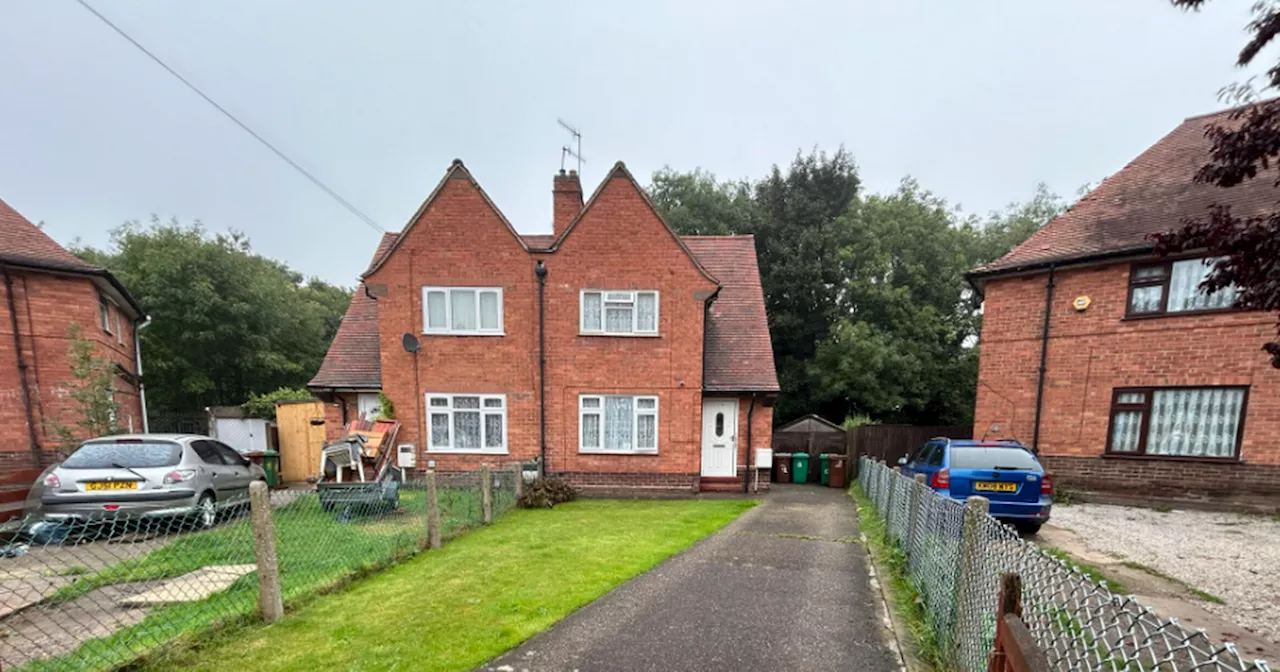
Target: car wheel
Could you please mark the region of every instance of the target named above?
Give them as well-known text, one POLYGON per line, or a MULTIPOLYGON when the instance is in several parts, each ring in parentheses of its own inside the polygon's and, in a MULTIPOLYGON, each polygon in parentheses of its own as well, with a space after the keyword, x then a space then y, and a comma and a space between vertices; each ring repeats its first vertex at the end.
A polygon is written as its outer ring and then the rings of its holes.
POLYGON ((1025 522, 1019 524, 1017 527, 1019 531, 1028 536, 1036 535, 1042 527, 1042 523, 1038 522, 1025 522))
POLYGON ((200 529, 209 530, 216 524, 217 512, 215 500, 213 495, 209 493, 205 493, 200 498, 197 504, 196 522, 200 529))

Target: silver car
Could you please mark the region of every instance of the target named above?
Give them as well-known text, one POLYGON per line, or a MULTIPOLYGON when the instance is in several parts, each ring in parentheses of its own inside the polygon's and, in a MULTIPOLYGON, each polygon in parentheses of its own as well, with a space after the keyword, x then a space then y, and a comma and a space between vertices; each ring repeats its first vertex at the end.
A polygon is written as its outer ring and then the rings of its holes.
POLYGON ((264 472, 232 448, 208 436, 175 434, 132 434, 106 437, 86 441, 62 463, 44 477, 42 501, 44 518, 52 520, 89 521, 116 517, 147 518, 182 516, 190 519, 203 528, 210 528, 217 522, 219 512, 230 507, 245 507, 250 482, 265 479, 264 472))

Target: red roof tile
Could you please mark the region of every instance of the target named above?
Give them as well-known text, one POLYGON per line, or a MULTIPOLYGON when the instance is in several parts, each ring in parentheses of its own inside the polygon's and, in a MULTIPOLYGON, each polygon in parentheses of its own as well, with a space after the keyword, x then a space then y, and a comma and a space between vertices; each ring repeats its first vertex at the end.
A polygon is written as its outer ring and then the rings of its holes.
MULTIPOLYGON (((351 301, 332 343, 317 374, 307 385, 313 388, 366 389, 381 389, 380 360, 376 301, 365 294, 365 287, 362 282, 354 291, 351 301)), ((371 261, 371 267, 381 260, 396 240, 398 232, 384 234, 371 261)))
POLYGON ((754 237, 750 235, 734 236, 682 236, 681 240, 707 271, 720 281, 721 288, 709 311, 704 342, 704 389, 708 391, 778 391, 778 385, 763 294, 759 276, 754 237))
POLYGON ((1270 212, 1280 197, 1273 180, 1263 177, 1226 189, 1193 181, 1194 173, 1209 160, 1210 142, 1204 133, 1207 126, 1226 121, 1231 109, 1188 119, 1118 172, 1105 180, 1066 212, 1048 224, 999 260, 974 270, 973 275, 980 276, 1111 254, 1140 253, 1152 250, 1148 235, 1177 227, 1183 218, 1203 215, 1215 203, 1230 205, 1234 214, 1245 216, 1270 212))
POLYGON ((37 266, 84 272, 100 272, 101 268, 88 264, 68 251, 2 200, 0 200, 0 260, 16 264, 32 264, 37 266))

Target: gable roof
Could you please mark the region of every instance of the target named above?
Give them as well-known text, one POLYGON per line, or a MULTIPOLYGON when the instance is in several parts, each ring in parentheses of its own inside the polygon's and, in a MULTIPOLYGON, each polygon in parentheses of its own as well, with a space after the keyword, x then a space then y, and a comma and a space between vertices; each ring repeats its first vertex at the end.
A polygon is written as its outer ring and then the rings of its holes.
MULTIPOLYGON (((379 337, 376 300, 366 294, 365 286, 362 282, 353 293, 351 301, 318 372, 308 384, 309 388, 352 389, 377 390, 381 388, 379 337)), ((397 239, 398 233, 384 233, 371 262, 371 268, 385 256, 397 239)))
POLYGON ((410 219, 401 232, 389 234, 395 237, 391 245, 381 254, 375 256, 369 268, 361 277, 366 277, 378 270, 398 247, 420 220, 429 207, 440 194, 451 179, 466 179, 477 191, 484 201, 488 205, 519 244, 527 251, 530 247, 471 174, 460 159, 455 158, 441 180, 410 219))
POLYGON ((719 278, 720 290, 708 309, 704 338, 704 391, 779 391, 753 235, 735 235, 731 236, 682 236, 682 242, 707 270, 719 278))
POLYGON ((700 273, 713 283, 719 283, 717 279, 700 261, 685 243, 683 238, 675 232, 658 211, 646 192, 635 179, 622 161, 618 161, 598 186, 581 210, 554 242, 549 251, 555 252, 595 204, 607 185, 615 178, 626 179, 640 196, 648 208, 689 258, 700 273))
POLYGON ((5 202, 0 199, 0 263, 27 268, 89 276, 100 289, 124 304, 136 317, 145 314, 136 300, 118 280, 107 269, 87 263, 64 248, 5 202))
POLYGON ((1189 118, 1064 212, 1000 259, 971 271, 971 280, 1008 272, 1040 268, 1055 264, 1146 253, 1154 249, 1148 235, 1176 228, 1184 218, 1203 215, 1214 203, 1232 206, 1233 214, 1246 216, 1270 212, 1280 195, 1272 180, 1258 177, 1228 189, 1193 181, 1196 173, 1210 158, 1211 141, 1205 134, 1207 127, 1229 121, 1234 109, 1189 118))
POLYGON ((807 433, 811 432, 820 433, 837 433, 844 434, 845 430, 838 425, 815 414, 808 414, 774 430, 774 434, 785 433, 807 433))

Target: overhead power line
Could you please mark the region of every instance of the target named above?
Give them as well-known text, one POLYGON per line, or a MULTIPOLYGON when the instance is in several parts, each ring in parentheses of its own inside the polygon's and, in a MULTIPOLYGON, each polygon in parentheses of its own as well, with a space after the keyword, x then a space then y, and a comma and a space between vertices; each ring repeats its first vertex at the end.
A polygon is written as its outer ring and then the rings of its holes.
POLYGON ((268 149, 278 157, 362 221, 379 232, 385 232, 384 228, 295 161, 273 145, 204 92, 89 4, 86 0, 75 1, 91 13, 209 104, 268 149))

